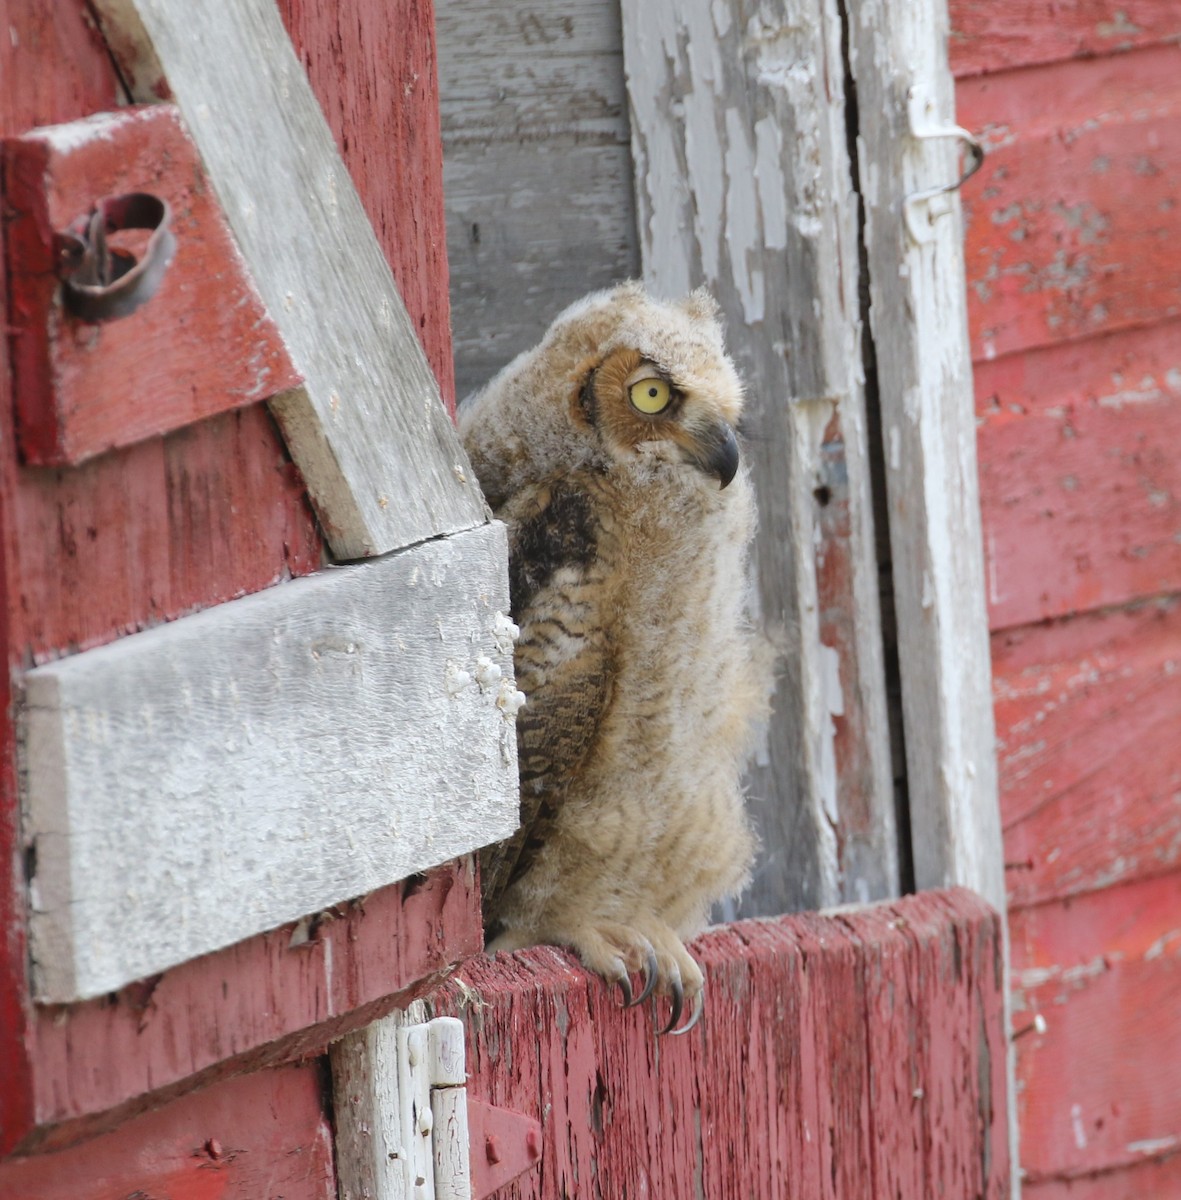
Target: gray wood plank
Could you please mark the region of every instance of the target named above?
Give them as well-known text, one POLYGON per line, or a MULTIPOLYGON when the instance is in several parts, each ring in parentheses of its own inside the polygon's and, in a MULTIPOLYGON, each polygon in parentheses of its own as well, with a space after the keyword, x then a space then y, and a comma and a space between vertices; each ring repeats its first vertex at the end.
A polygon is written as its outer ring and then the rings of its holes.
POLYGON ((507 6, 497 0, 438 0, 436 7, 440 71, 440 101, 444 146, 444 177, 458 395, 477 389, 519 352, 536 344, 556 313, 582 295, 639 273, 618 6, 602 0, 535 0, 507 6))
POLYGON ((748 454, 753 458, 760 518, 756 563, 763 621, 783 633, 784 665, 764 755, 749 784, 764 851, 742 914, 756 915, 898 894, 898 866, 861 366, 856 217, 846 144, 839 19, 835 2, 812 0, 718 6, 707 0, 623 0, 623 22, 644 278, 656 292, 675 296, 704 281, 715 294, 726 316, 729 345, 748 381, 748 454), (847 640, 835 645, 822 608, 833 600, 820 578, 824 545, 843 555, 848 581, 843 602, 854 614, 847 640), (841 540, 825 542, 826 454, 834 447, 840 440, 841 502, 848 505, 848 529, 841 540), (844 745, 859 761, 838 761, 837 718, 855 725, 844 745))
POLYGON ((915 139, 908 121, 908 90, 917 83, 934 101, 929 123, 953 124, 953 83, 947 60, 947 15, 944 0, 860 0, 851 10, 850 55, 860 112, 859 141, 869 263, 872 329, 877 358, 905 729, 907 773, 916 882, 919 887, 970 886, 1003 912, 1005 897, 976 454, 976 438, 959 199, 941 216, 924 221, 929 238, 921 243, 909 236, 904 217, 905 197, 919 189, 954 181, 959 173, 955 139, 915 139))
POLYGON ((335 555, 341 560, 379 554, 447 532, 469 528, 485 519, 483 502, 383 254, 272 0, 97 0, 95 7, 138 101, 155 101, 164 78, 196 144, 256 284, 306 385, 271 402, 335 555))
POLYGON ((437 864, 512 833, 518 818, 511 642, 507 627, 506 541, 502 525, 491 524, 360 565, 331 569, 31 671, 25 677, 21 721, 26 829, 35 849, 31 928, 36 996, 43 1002, 87 998, 437 864))

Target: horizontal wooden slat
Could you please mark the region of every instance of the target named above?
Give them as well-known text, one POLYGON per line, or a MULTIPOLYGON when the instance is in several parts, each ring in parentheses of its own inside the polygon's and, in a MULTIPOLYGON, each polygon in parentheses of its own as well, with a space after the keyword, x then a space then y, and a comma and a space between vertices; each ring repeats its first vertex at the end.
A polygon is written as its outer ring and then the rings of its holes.
MULTIPOLYGON (((1045 1035, 1029 1032, 1018 1041, 1019 1106, 1022 1114, 1022 1166, 1032 1180, 1082 1178, 1094 1172, 1115 1171, 1176 1157, 1181 1150, 1181 1096, 1175 1068, 1181 1054, 1181 872, 1163 878, 1107 890, 1065 903, 1052 903, 1010 913, 1015 990, 1014 1025, 1019 1029, 1040 1011, 1048 1025, 1045 1035)), ((1136 1195, 1172 1195, 1147 1191, 1136 1195)))
POLYGON ((331 1128, 324 1112, 318 1067, 311 1063, 271 1070, 223 1083, 127 1123, 115 1131, 70 1151, 0 1164, 0 1194, 15 1200, 124 1200, 168 1197, 172 1200, 259 1200, 263 1197, 281 1197, 285 1200, 336 1200, 331 1128))
POLYGON ((994 635, 994 680, 1009 896, 1013 904, 1030 904, 1175 869, 1181 862, 1181 738, 1181 600, 1171 599, 1114 612, 994 635))
POLYGON ((1073 0, 1066 4, 1045 0, 949 0, 951 31, 949 47, 952 68, 957 76, 994 72, 1067 58, 1106 55, 1127 49, 1181 40, 1181 5, 1175 0, 1073 0))
POLYGON ((12 532, 6 573, 11 662, 18 668, 72 649, 90 648, 130 632, 311 572, 321 564, 323 549, 303 488, 264 405, 217 416, 167 436, 104 455, 68 472, 20 468, 10 426, 4 426, 4 469, 10 490, 4 500, 12 532))
POLYGON ((969 315, 974 359, 987 359, 1024 349, 1148 323, 1181 313, 1181 209, 1176 205, 1175 182, 1181 166, 1181 46, 1166 46, 1093 62, 1071 62, 1036 70, 962 81, 957 94, 959 121, 984 136, 989 153, 982 171, 963 191, 967 228, 965 255, 969 281, 969 315))
POLYGON ((256 285, 306 384, 271 404, 337 558, 379 555, 436 535, 470 528, 485 519, 483 502, 381 248, 272 0, 241 0, 228 8, 217 0, 98 0, 94 8, 138 100, 150 101, 166 87, 183 116, 256 285))
POLYGON ((1067 1178, 1047 1178, 1043 1176, 1027 1179, 1023 1187, 1023 1195, 1033 1200, 1154 1200, 1171 1200, 1181 1194, 1181 1155, 1154 1161, 1115 1171, 1067 1178))
POLYGON ((267 399, 302 382, 244 266, 193 145, 172 105, 157 105, 42 128, 4 143, 6 198, 15 213, 6 231, 14 334, 14 384, 23 457, 37 464, 75 464, 105 451, 169 431, 218 412, 267 399), (170 205, 177 250, 155 297, 130 317, 100 324, 80 323, 64 313, 59 298, 53 232, 63 230, 101 199, 136 192, 150 192, 170 205))
POLYGON ((327 571, 33 671, 25 678, 24 745, 27 767, 26 826, 36 854, 31 923, 36 993, 43 1002, 90 997, 457 856, 511 832, 517 823, 516 738, 501 688, 512 689, 511 643, 502 627, 508 607, 504 527, 489 525, 363 565, 327 571))
POLYGON ((452 964, 482 948, 479 894, 470 857, 318 915, 185 963, 147 981, 81 1004, 38 1007, 30 1043, 35 1132, 25 1139, 24 1150, 65 1145, 216 1078, 321 1049, 329 1040, 366 1024, 425 989, 452 964))
POLYGON ((990 622, 994 630, 1181 589, 1181 463, 1173 448, 1181 443, 1181 322, 1173 320, 1149 327, 976 363, 977 423, 990 622))
POLYGON ((969 892, 926 893, 871 909, 737 924, 708 932, 693 945, 708 978, 706 1015, 700 1027, 684 1038, 655 1040, 651 1009, 621 1010, 616 994, 556 950, 544 948, 468 963, 432 1006, 463 1016, 468 1026, 469 1095, 536 1116, 544 1125, 541 1166, 521 1178, 512 1195, 539 1199, 569 1196, 707 1196, 714 1200, 753 1200, 791 1195, 826 1200, 860 1197, 979 1196, 994 1200, 1008 1194, 1000 921, 969 892))

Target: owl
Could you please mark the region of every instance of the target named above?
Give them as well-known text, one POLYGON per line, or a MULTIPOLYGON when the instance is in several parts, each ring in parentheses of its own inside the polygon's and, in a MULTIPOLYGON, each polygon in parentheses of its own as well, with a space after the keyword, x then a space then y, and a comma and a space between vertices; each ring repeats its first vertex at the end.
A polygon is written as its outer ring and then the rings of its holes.
POLYGON ((714 302, 703 289, 674 304, 657 301, 629 282, 580 300, 560 314, 537 347, 519 356, 464 405, 459 418, 463 440, 488 502, 508 528, 511 613, 521 632, 514 655, 517 684, 528 700, 516 719, 522 820, 517 834, 480 854, 489 951, 544 943, 571 947, 588 968, 620 988, 624 1004, 640 1004, 654 992, 670 998, 670 1016, 662 1032, 685 1032, 699 1020, 704 1004, 704 975, 683 944, 704 927, 712 903, 743 888, 755 848, 740 784, 756 726, 764 716, 771 687, 769 655, 750 621, 747 565, 755 518, 752 490, 735 432, 743 401, 741 382, 725 349, 714 302), (678 1030, 687 1000, 691 1016, 678 1030))

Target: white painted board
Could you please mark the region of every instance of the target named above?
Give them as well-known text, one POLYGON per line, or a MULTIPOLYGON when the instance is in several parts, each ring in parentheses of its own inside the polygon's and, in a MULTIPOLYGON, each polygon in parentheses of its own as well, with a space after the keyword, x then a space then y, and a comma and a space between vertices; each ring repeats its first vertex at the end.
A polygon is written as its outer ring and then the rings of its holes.
POLYGON ((836 0, 800 0, 746 7, 703 0, 622 0, 622 15, 643 276, 655 293, 675 297, 704 282, 723 308, 729 346, 747 382, 744 452, 752 463, 760 518, 755 554, 762 622, 782 642, 782 664, 765 751, 751 774, 748 790, 762 846, 741 915, 759 915, 897 895, 899 879, 862 368, 856 209, 847 146, 840 17, 836 0), (856 612, 852 637, 839 647, 826 643, 818 578, 827 442, 836 428, 843 446, 839 503, 848 505, 848 602, 856 612), (859 821, 853 826, 837 769, 837 719, 855 712, 861 717, 845 748, 860 756, 857 778, 859 821))
POLYGON ((337 559, 379 555, 436 535, 469 528, 485 519, 483 500, 380 246, 272 0, 97 0, 95 7, 137 101, 152 102, 163 78, 185 121, 256 285, 306 383, 271 404, 337 559))
POLYGON ((511 834, 518 821, 514 697, 504 529, 496 523, 366 563, 323 571, 27 673, 21 714, 25 825, 35 851, 30 929, 36 999, 58 1003, 90 997, 407 876, 511 834))

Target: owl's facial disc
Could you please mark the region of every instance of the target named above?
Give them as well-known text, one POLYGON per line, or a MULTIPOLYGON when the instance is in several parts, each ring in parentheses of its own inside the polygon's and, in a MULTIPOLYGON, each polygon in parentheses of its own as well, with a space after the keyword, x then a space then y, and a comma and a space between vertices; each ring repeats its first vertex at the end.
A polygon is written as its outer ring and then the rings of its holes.
POLYGON ((633 349, 615 350, 588 369, 579 386, 574 407, 580 419, 597 430, 605 449, 621 462, 652 454, 667 461, 686 463, 717 480, 723 489, 736 477, 740 450, 732 428, 717 410, 717 406, 691 388, 682 388, 657 364, 633 349))

